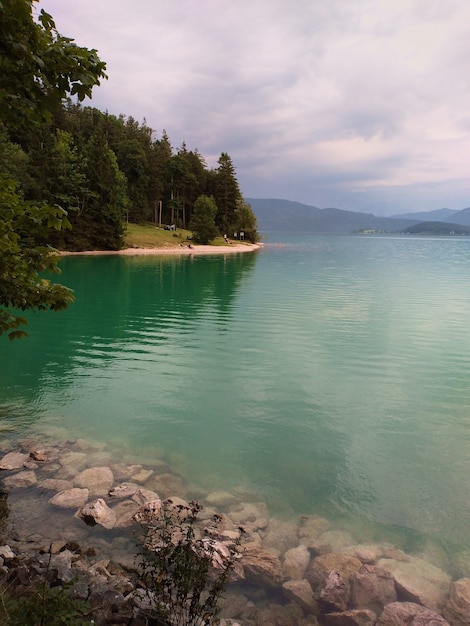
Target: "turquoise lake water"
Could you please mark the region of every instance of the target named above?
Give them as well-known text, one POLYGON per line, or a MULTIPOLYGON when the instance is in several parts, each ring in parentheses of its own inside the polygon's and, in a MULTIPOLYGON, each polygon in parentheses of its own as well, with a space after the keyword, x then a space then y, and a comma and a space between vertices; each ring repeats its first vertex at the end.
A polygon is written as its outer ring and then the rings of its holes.
POLYGON ((165 455, 196 489, 210 490, 245 487, 255 492, 281 516, 320 513, 334 519, 346 519, 360 528, 372 525, 425 535, 461 546, 470 541, 470 239, 272 234, 263 250, 250 254, 202 257, 64 257, 61 281, 75 289, 76 303, 65 312, 30 315, 29 339, 12 343, 2 339, 0 366, 0 427, 5 438, 19 438, 54 429, 71 437, 84 437, 132 452, 139 461, 165 455))

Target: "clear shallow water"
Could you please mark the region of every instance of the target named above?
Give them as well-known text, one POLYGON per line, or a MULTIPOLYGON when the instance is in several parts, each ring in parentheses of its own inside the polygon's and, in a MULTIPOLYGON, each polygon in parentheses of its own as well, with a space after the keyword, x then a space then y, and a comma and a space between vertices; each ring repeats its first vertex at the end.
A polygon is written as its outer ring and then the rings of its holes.
POLYGON ((259 253, 222 257, 65 257, 62 281, 75 289, 77 301, 67 312, 32 315, 27 340, 10 344, 2 340, 0 366, 0 426, 5 437, 20 437, 55 427, 67 435, 104 441, 142 461, 165 455, 192 485, 205 491, 243 486, 255 491, 282 515, 317 512, 365 526, 372 524, 426 534, 462 546, 470 540, 470 340, 470 240, 462 238, 334 237, 272 234, 272 242, 282 237, 283 245, 269 244, 259 253))

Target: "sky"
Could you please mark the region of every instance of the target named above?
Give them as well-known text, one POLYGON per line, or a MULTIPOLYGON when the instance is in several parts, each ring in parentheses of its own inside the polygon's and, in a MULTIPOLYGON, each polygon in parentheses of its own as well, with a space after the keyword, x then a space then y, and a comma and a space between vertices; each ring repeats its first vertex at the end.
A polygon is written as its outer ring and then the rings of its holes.
POLYGON ((322 208, 332 207, 384 215, 449 208, 459 210, 470 206, 470 48, 470 1, 461 0, 132 0, 41 0, 34 6, 51 14, 60 34, 73 38, 78 45, 96 49, 107 65, 108 80, 95 89, 92 101, 87 103, 111 114, 131 116, 153 128, 158 139, 165 129, 175 150, 185 142, 188 149, 200 151, 210 168, 215 167, 222 151, 230 154, 244 198, 283 198, 322 208))

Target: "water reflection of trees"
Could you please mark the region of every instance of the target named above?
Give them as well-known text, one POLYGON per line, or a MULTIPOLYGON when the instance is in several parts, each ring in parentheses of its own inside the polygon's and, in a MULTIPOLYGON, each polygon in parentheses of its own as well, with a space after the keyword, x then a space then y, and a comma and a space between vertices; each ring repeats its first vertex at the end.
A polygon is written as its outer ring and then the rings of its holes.
POLYGON ((68 386, 76 363, 99 358, 101 367, 114 358, 114 346, 128 344, 138 348, 138 342, 164 340, 166 333, 190 334, 199 320, 210 316, 221 325, 228 323, 234 303, 246 277, 252 272, 256 262, 256 253, 221 256, 137 256, 125 257, 116 255, 72 257, 65 257, 61 263, 63 274, 60 281, 74 289, 76 301, 68 310, 58 313, 32 314, 29 319, 29 339, 8 344, 3 343, 0 359, 0 401, 4 406, 13 399, 13 404, 39 401, 44 387, 51 384, 55 387, 68 386))

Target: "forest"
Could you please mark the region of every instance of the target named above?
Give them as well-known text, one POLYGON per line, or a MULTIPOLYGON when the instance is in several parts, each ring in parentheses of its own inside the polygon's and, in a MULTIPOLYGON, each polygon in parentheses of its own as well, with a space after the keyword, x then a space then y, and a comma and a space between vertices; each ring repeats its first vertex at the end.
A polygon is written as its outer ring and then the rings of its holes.
POLYGON ((131 117, 117 116, 68 100, 58 105, 49 121, 34 127, 4 128, 0 138, 0 168, 15 179, 23 196, 27 201, 42 202, 65 209, 71 227, 48 234, 48 242, 58 248, 73 250, 98 249, 118 249, 121 245, 126 222, 168 224, 181 228, 191 228, 195 202, 201 196, 213 197, 216 206, 215 225, 219 233, 244 231, 246 240, 255 241, 258 236, 256 219, 249 205, 243 200, 232 161, 227 153, 221 153, 216 169, 208 169, 204 157, 196 150, 189 150, 184 143, 175 151, 165 130, 159 138, 153 129, 131 117))
POLYGON ((215 168, 209 169, 198 150, 188 150, 185 144, 175 151, 165 131, 160 137, 148 126, 124 115, 116 116, 82 104, 107 77, 105 61, 101 60, 96 50, 77 45, 72 38, 60 34, 51 15, 36 7, 37 0, 0 0, 0 334, 13 339, 27 335, 22 328, 28 321, 17 311, 36 310, 61 310, 74 300, 73 291, 47 277, 59 271, 57 250, 118 249, 122 247, 127 222, 167 224, 192 230, 195 241, 206 244, 217 234, 244 231, 245 239, 253 241, 258 238, 255 214, 242 197, 231 158, 227 153, 222 153, 215 168))

